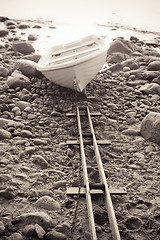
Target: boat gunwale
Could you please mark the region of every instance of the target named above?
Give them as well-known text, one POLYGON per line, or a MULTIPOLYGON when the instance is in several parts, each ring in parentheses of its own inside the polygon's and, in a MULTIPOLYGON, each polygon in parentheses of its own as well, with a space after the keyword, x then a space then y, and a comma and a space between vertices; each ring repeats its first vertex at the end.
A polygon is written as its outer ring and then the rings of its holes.
MULTIPOLYGON (((54 46, 50 49, 47 52, 44 56, 42 56, 38 63, 37 68, 37 70, 44 72, 51 71, 55 70, 68 68, 73 67, 80 64, 86 62, 84 61, 89 61, 91 59, 95 58, 95 57, 100 55, 106 52, 106 56, 107 54, 107 49, 108 47, 104 40, 102 38, 98 37, 98 41, 99 39, 103 44, 103 46, 101 47, 96 51, 87 55, 83 56, 78 59, 73 59, 69 61, 58 64, 54 64, 51 66, 44 66, 43 62, 44 62, 48 55, 51 55, 51 51, 52 53, 54 47, 57 47, 55 46, 54 46)), ((94 38, 96 37, 95 35, 94 38)), ((72 43, 74 43, 73 41, 72 43)), ((58 46, 60 46, 59 44, 58 46)))

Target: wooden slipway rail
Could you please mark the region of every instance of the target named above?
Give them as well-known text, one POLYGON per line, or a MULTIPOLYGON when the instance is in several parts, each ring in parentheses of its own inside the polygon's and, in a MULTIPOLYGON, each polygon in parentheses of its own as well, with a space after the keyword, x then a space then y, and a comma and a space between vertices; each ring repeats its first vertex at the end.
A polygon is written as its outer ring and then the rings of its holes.
POLYGON ((77 107, 76 112, 76 114, 70 114, 70 116, 77 116, 77 121, 79 136, 79 141, 67 141, 68 146, 69 145, 74 144, 79 144, 80 146, 81 159, 83 172, 84 187, 79 190, 77 189, 77 193, 75 188, 68 188, 67 193, 68 194, 78 194, 78 192, 81 194, 85 194, 86 198, 87 207, 89 223, 91 238, 93 240, 97 240, 96 230, 93 211, 91 195, 94 194, 103 194, 105 203, 104 204, 107 210, 110 226, 112 234, 113 240, 119 240, 121 239, 115 214, 111 197, 111 194, 126 194, 126 191, 112 191, 108 186, 105 173, 102 162, 100 154, 98 147, 99 144, 109 144, 109 141, 100 141, 96 140, 96 138, 92 122, 91 116, 96 116, 99 114, 97 113, 90 113, 89 107, 87 105, 85 108, 81 109, 82 108, 77 107), (86 144, 90 144, 92 143, 95 155, 99 173, 99 175, 101 183, 94 186, 89 183, 89 179, 87 169, 87 165, 84 145, 86 144), (87 135, 88 133, 87 134, 82 132, 82 127, 81 116, 83 116, 86 115, 88 119, 90 131, 91 141, 87 141, 87 142, 83 140, 83 136, 87 135), (82 109, 83 111, 81 114, 82 109), (98 190, 97 188, 98 185, 98 190))

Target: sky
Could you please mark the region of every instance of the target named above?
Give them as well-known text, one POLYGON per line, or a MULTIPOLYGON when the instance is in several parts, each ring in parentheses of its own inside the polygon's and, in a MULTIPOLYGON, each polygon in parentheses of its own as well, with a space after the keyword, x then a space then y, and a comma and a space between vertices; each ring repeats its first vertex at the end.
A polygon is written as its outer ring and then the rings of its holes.
POLYGON ((123 25, 129 25, 137 27, 138 26, 142 29, 154 30, 160 31, 160 0, 100 0, 0 0, 0 16, 6 16, 10 18, 25 19, 46 18, 55 20, 63 22, 71 22, 73 23, 82 22, 87 24, 92 22, 97 23, 118 22, 123 25))

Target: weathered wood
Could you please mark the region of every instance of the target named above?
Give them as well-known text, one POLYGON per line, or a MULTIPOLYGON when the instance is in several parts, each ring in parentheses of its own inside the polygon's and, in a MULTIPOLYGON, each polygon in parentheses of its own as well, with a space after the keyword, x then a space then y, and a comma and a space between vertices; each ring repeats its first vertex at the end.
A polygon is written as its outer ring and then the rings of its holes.
MULTIPOLYGON (((66 193, 68 195, 76 195, 80 194, 81 195, 85 195, 86 193, 86 188, 84 187, 78 188, 80 187, 68 187, 66 193)), ((109 191, 111 195, 125 195, 127 194, 126 190, 122 189, 119 189, 109 188, 109 191)), ((104 191, 101 189, 91 189, 90 192, 91 195, 100 195, 104 194, 104 191)))
MULTIPOLYGON (((91 116, 99 116, 103 115, 99 112, 94 112, 89 114, 91 114, 91 116)), ((66 113, 66 116, 69 117, 75 117, 76 115, 76 113, 66 113)), ((81 116, 87 116, 87 113, 83 113, 85 112, 81 113, 81 116)))
MULTIPOLYGON (((79 145, 80 143, 80 141, 78 140, 67 140, 66 143, 68 145, 79 145)), ((100 145, 109 145, 112 143, 108 140, 97 140, 97 144, 100 145)), ((89 145, 93 144, 93 141, 91 140, 83 140, 84 145, 89 145)))

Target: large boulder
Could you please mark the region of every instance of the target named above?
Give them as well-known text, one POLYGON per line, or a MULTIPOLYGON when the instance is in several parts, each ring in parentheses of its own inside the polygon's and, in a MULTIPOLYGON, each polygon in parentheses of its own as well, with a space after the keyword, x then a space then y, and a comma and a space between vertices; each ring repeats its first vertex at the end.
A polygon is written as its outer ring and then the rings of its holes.
POLYGON ((14 71, 11 76, 9 76, 6 82, 6 83, 10 88, 14 88, 14 89, 18 87, 20 87, 20 89, 27 88, 25 89, 30 89, 31 87, 31 83, 29 78, 25 76, 20 72, 18 71, 14 71))
POLYGON ((36 77, 37 73, 37 64, 33 61, 25 59, 19 59, 21 60, 16 60, 18 61, 14 64, 13 68, 14 70, 18 70, 22 72, 25 76, 30 77, 36 77))
POLYGON ((31 54, 31 53, 35 52, 35 50, 31 44, 26 42, 21 41, 17 41, 13 43, 13 47, 14 51, 20 52, 21 53, 25 55, 27 54, 31 54))
POLYGON ((156 143, 160 144, 160 113, 152 112, 151 112, 142 120, 141 125, 141 127, 140 132, 141 130, 141 135, 147 140, 149 140, 156 143))
POLYGON ((119 39, 114 40, 111 44, 107 52, 107 55, 110 55, 116 52, 119 52, 130 55, 133 51, 134 50, 135 50, 134 44, 126 40, 122 39, 119 38, 119 39))

